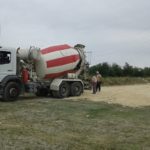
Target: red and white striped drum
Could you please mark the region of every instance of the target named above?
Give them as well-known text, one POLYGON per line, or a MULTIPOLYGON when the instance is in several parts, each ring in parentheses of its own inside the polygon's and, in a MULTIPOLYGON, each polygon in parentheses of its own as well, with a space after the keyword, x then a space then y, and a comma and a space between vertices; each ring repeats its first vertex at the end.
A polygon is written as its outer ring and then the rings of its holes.
POLYGON ((41 50, 40 53, 40 58, 36 63, 36 70, 37 76, 44 79, 48 79, 60 77, 65 75, 68 73, 74 72, 73 71, 75 67, 76 69, 76 67, 80 60, 80 56, 78 51, 72 47, 68 45, 59 45, 57 46, 49 47, 41 50))

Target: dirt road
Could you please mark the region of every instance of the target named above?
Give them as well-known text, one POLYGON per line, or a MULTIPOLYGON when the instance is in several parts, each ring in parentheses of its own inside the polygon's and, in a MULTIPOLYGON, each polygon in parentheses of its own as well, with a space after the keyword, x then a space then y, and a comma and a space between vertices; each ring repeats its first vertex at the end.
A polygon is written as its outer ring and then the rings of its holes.
POLYGON ((146 106, 150 106, 150 84, 146 84, 144 85, 139 85, 121 86, 116 86, 106 87, 102 87, 102 89, 100 93, 92 94, 92 91, 85 91, 83 95, 79 97, 70 98, 73 99, 91 100, 94 101, 102 101, 110 103, 120 104, 126 106, 137 107, 146 106))

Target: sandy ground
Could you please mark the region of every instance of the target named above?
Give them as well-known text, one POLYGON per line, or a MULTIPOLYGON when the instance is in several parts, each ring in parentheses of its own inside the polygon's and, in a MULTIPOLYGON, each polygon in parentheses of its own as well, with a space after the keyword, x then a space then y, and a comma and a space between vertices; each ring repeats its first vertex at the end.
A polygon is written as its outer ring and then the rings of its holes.
POLYGON ((100 93, 98 91, 96 94, 92 94, 92 91, 85 91, 83 95, 79 97, 70 98, 73 99, 80 99, 85 100, 98 101, 102 101, 110 103, 120 104, 126 106, 135 107, 150 106, 150 84, 145 84, 147 85, 140 85, 122 86, 116 86, 106 87, 102 87, 102 89, 100 93))

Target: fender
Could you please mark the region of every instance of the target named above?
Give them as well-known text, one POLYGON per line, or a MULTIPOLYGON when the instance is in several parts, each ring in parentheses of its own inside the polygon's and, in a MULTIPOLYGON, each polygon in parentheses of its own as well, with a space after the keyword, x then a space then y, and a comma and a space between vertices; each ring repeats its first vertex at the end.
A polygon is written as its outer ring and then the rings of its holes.
POLYGON ((4 78, 3 79, 0 84, 0 87, 3 88, 5 87, 7 83, 12 81, 17 82, 22 86, 22 82, 20 78, 18 76, 14 75, 9 75, 4 78))
POLYGON ((70 81, 70 83, 73 82, 80 82, 83 86, 84 87, 83 81, 79 79, 54 79, 51 84, 50 86, 50 90, 57 91, 59 91, 59 88, 62 82, 64 81, 69 83, 70 81))

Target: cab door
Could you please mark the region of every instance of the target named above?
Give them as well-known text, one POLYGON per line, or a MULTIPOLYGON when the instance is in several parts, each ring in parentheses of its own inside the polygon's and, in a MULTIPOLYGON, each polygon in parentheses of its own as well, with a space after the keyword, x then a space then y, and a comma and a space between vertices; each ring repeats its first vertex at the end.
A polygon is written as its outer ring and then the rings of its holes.
POLYGON ((9 75, 15 75, 16 73, 16 65, 15 52, 6 50, 0 50, 0 81, 1 83, 2 79, 9 75))

